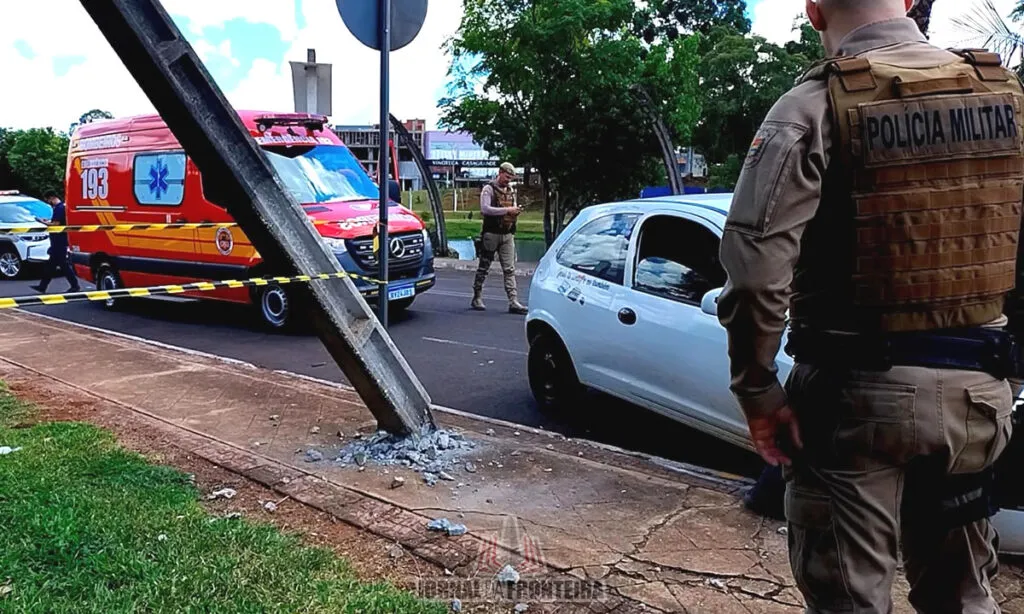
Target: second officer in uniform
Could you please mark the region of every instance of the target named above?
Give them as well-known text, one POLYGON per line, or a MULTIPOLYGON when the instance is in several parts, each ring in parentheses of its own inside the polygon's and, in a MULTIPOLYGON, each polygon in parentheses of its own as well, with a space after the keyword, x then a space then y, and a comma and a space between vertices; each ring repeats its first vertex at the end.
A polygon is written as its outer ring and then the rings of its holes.
POLYGON ((807 12, 831 59, 817 65, 773 107, 749 148, 722 240, 721 257, 730 279, 719 301, 719 317, 728 331, 733 390, 747 418, 756 448, 769 463, 786 465, 790 566, 810 612, 888 613, 892 608, 891 588, 901 550, 911 588, 910 600, 918 612, 999 612, 989 584, 998 567, 987 496, 992 467, 1011 435, 1012 397, 1007 378, 1017 371, 1015 347, 1004 329, 1004 298, 1014 285, 1024 177, 1022 87, 995 54, 980 51, 950 52, 930 45, 906 14, 913 0, 807 0, 807 12), (796 364, 785 387, 777 380, 775 359, 790 310, 788 349, 796 364))

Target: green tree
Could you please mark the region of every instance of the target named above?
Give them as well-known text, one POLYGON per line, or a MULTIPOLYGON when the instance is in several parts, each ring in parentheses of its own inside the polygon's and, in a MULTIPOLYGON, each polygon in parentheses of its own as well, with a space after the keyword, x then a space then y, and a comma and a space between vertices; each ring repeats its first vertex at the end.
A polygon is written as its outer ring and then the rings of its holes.
POLYGON ((26 130, 8 131, 4 134, 3 144, 0 148, 4 161, 9 169, 12 188, 40 198, 50 191, 63 194, 64 179, 69 140, 66 134, 54 132, 52 128, 35 128, 26 130))
POLYGON ((708 187, 713 189, 716 188, 724 188, 730 190, 734 189, 739 177, 742 167, 743 157, 737 154, 730 154, 723 163, 712 164, 709 168, 708 187))
POLYGON ((83 114, 78 120, 78 124, 84 124, 103 119, 113 119, 114 116, 109 112, 99 109, 93 109, 83 114))
POLYGON ((649 0, 646 7, 637 11, 634 16, 633 29, 635 34, 642 37, 649 45, 660 39, 673 39, 681 35, 692 33, 706 34, 716 27, 730 27, 741 33, 749 33, 752 24, 746 15, 746 0, 649 0))
POLYGON ((744 35, 732 28, 722 27, 712 30, 708 37, 708 48, 701 60, 701 86, 704 114, 695 132, 694 144, 705 154, 711 163, 722 163, 731 154, 745 153, 755 133, 769 110, 781 96, 795 85, 797 79, 811 63, 812 59, 807 57, 803 45, 811 46, 809 40, 798 43, 794 48, 798 53, 793 53, 758 36, 744 35))
POLYGON ((666 181, 658 145, 636 92, 638 87, 647 93, 674 137, 688 140, 700 113, 698 86, 698 36, 682 36, 647 43, 630 29, 640 8, 631 0, 466 0, 463 21, 448 47, 452 57, 448 97, 442 101, 442 125, 468 131, 489 151, 539 169, 545 187, 546 229, 550 241, 568 216, 586 204, 635 196, 644 185, 666 181))

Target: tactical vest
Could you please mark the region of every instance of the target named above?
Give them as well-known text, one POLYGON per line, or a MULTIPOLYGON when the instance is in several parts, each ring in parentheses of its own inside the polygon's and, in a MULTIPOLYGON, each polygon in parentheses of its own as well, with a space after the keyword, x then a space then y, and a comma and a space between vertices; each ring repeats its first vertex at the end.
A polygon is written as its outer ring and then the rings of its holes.
MULTIPOLYGON (((482 231, 486 233, 504 234, 515 233, 516 229, 516 217, 509 215, 490 216, 486 215, 483 218, 483 224, 482 231)), ((492 206, 504 208, 513 207, 513 200, 511 190, 501 188, 493 181, 487 184, 491 186, 493 195, 492 206)))
POLYGON ((943 329, 977 326, 1000 317, 1007 292, 1014 288, 1024 182, 1024 91, 1016 75, 1001 67, 998 55, 980 50, 965 50, 951 63, 935 67, 909 68, 862 56, 833 59, 818 78, 827 78, 836 140, 819 210, 804 235, 807 260, 832 252, 815 263, 797 263, 791 309, 794 322, 808 320, 835 328, 865 332, 943 329))

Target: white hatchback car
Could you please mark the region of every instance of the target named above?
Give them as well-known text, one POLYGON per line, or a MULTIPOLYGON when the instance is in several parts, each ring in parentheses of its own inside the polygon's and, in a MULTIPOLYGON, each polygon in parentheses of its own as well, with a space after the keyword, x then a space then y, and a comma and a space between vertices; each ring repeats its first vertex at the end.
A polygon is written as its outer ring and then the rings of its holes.
POLYGON ((16 227, 28 227, 32 229, 31 233, 18 235, 0 234, 0 279, 14 279, 20 274, 26 262, 39 263, 47 261, 50 244, 49 235, 45 232, 46 226, 39 222, 37 218, 48 219, 52 214, 52 208, 42 201, 15 193, 0 193, 0 230, 16 227))
MULTIPOLYGON (((732 194, 656 197, 589 207, 576 216, 540 261, 532 281, 526 328, 529 343, 528 372, 532 391, 542 409, 555 410, 571 406, 585 386, 638 405, 745 448, 752 449, 745 420, 730 392, 726 332, 717 319, 717 300, 727 277, 718 259, 719 246, 732 194)), ((994 518, 1001 535, 1001 552, 1024 554, 1024 487, 1001 480, 999 488, 1003 510, 994 518)), ((1024 459, 1024 431, 1020 428, 1001 462, 1015 466, 1024 459)), ((793 366, 792 359, 781 350, 775 360, 783 381, 793 366)), ((1012 475, 1011 471, 999 471, 1000 476, 1012 475)))

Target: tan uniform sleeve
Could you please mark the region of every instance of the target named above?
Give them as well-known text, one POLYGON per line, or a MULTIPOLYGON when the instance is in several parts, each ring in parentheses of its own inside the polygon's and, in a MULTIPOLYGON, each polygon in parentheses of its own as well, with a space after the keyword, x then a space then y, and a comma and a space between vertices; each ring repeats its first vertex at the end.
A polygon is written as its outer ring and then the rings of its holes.
POLYGON ((718 301, 719 318, 728 333, 732 391, 747 417, 768 415, 786 404, 786 396, 777 376, 775 360, 786 324, 790 286, 804 228, 817 211, 831 144, 831 129, 825 82, 813 81, 800 85, 777 102, 760 128, 748 152, 734 195, 721 245, 721 260, 728 275, 726 286, 718 301))

